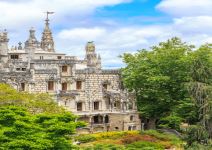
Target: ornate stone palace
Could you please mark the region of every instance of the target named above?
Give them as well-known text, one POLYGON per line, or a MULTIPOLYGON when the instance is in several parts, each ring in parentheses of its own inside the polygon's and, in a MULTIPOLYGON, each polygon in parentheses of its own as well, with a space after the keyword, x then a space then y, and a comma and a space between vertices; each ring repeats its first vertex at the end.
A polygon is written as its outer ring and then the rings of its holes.
POLYGON ((35 31, 32 27, 29 31, 29 37, 23 45, 20 41, 17 46, 8 49, 8 36, 6 30, 0 33, 0 82, 7 83, 19 91, 27 91, 33 93, 48 93, 52 95, 59 104, 80 117, 79 119, 87 122, 88 126, 79 130, 78 132, 96 132, 103 131, 126 130, 140 130, 141 126, 140 121, 135 102, 135 97, 123 88, 120 78, 120 70, 101 69, 101 59, 100 55, 96 55, 95 46, 93 42, 88 42, 85 47, 85 57, 82 61, 73 56, 68 56, 62 53, 55 52, 54 42, 51 30, 50 29, 48 16, 45 22, 45 26, 40 43, 36 38, 35 31))

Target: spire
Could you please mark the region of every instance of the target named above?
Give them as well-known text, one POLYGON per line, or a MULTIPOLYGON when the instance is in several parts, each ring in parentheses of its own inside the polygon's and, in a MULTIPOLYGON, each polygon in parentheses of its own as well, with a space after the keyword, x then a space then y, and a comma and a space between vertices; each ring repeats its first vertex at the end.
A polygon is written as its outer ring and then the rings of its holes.
POLYGON ((34 28, 32 28, 28 31, 30 32, 28 40, 25 42, 25 46, 26 50, 28 48, 38 48, 40 43, 38 42, 35 36, 35 32, 34 28))
POLYGON ((41 47, 43 50, 50 52, 54 52, 54 43, 51 30, 50 31, 49 24, 49 14, 53 14, 55 12, 48 12, 47 10, 46 14, 47 12, 47 16, 45 22, 45 26, 44 30, 42 34, 41 47))

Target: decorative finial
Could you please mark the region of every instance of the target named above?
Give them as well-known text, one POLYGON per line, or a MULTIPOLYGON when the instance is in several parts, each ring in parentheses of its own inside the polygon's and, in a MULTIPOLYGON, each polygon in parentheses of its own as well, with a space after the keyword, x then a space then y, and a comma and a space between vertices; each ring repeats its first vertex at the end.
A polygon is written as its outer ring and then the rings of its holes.
POLYGON ((22 50, 22 43, 20 41, 18 44, 18 50, 22 50))
POLYGON ((50 14, 54 14, 54 12, 50 12, 49 11, 45 12, 46 14, 46 21, 45 19, 46 23, 47 25, 49 21, 49 16, 50 14))

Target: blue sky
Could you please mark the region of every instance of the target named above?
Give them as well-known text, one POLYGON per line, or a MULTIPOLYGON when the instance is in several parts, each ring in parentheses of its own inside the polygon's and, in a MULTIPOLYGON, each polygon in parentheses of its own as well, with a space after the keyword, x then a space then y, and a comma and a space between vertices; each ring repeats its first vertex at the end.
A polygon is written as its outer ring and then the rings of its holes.
POLYGON ((44 25, 45 14, 43 12, 48 10, 56 13, 50 17, 51 21, 51 28, 53 32, 56 48, 58 52, 62 52, 71 55, 75 55, 82 59, 83 59, 85 54, 84 47, 87 41, 95 41, 96 45, 96 51, 101 54, 103 61, 103 66, 107 68, 114 68, 121 67, 124 65, 118 56, 126 52, 134 53, 139 49, 152 47, 151 46, 175 36, 179 37, 184 41, 198 46, 207 42, 212 43, 212 0, 0 0, 0 27, 2 31, 5 27, 8 31, 10 40, 10 46, 15 45, 20 41, 23 42, 28 38, 28 30, 33 26, 36 30, 36 35, 38 40, 41 40, 41 35, 44 25))

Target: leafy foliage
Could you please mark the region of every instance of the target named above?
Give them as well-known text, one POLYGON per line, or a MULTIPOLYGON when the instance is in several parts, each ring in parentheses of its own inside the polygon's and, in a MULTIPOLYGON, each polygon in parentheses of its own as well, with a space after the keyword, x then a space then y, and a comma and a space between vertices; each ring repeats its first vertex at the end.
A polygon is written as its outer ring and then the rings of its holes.
POLYGON ((2 106, 0 109, 0 148, 7 149, 65 149, 72 148, 71 144, 68 136, 75 133, 75 130, 79 123, 75 122, 76 116, 67 112, 64 114, 49 114, 43 113, 34 115, 29 112, 24 108, 19 106, 2 106))
POLYGON ((191 66, 191 75, 192 79, 188 85, 191 95, 198 109, 199 116, 199 120, 202 126, 207 130, 208 130, 210 137, 212 137, 212 45, 207 44, 202 46, 199 49, 193 53, 193 62, 191 66))
POLYGON ((62 149, 60 150, 69 149, 73 149, 74 147, 71 142, 71 135, 75 133, 75 129, 86 125, 82 122, 77 122, 74 120, 78 117, 66 111, 60 107, 53 101, 49 95, 45 94, 38 94, 20 93, 13 89, 8 85, 4 84, 0 84, 0 122, 0 149, 21 149, 25 150, 34 149, 45 150, 62 149))
POLYGON ((154 124, 163 117, 169 116, 176 108, 179 105, 186 99, 189 106, 193 107, 189 98, 185 83, 189 81, 189 69, 191 61, 188 54, 190 54, 193 48, 193 46, 188 45, 177 38, 170 39, 166 42, 162 42, 157 46, 152 47, 150 51, 144 49, 133 55, 131 54, 125 54, 122 56, 123 60, 127 65, 122 71, 123 80, 125 85, 130 91, 134 91, 137 96, 138 109, 141 113, 143 117, 148 118, 149 122, 149 128, 155 128, 154 124))

